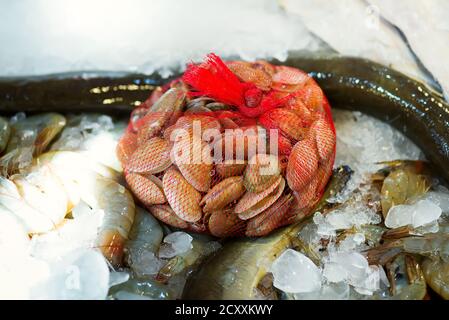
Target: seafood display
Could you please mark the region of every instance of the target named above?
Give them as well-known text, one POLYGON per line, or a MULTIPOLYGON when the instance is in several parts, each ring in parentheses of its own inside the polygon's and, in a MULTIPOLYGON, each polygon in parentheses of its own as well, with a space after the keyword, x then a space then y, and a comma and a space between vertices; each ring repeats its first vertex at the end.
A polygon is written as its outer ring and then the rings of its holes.
MULTIPOLYGON (((255 240, 251 239, 240 240, 237 242, 228 243, 225 247, 191 278, 185 289, 185 298, 218 299, 243 299, 254 298, 255 290, 261 280, 267 273, 267 265, 281 252, 294 244, 296 240, 291 236, 297 231, 298 226, 288 227, 288 231, 278 231, 269 236, 255 240)), ((350 169, 342 167, 337 169, 324 196, 329 197, 331 193, 337 192, 347 181, 350 175, 350 169)), ((322 201, 313 209, 320 210, 326 206, 326 201, 322 201)))
POLYGON ((263 236, 278 228, 308 215, 312 207, 320 198, 331 172, 335 156, 335 131, 328 102, 321 89, 311 77, 301 70, 284 66, 275 66, 263 61, 252 63, 237 61, 225 63, 216 55, 210 54, 201 65, 190 64, 181 79, 174 80, 162 90, 155 91, 144 103, 133 111, 127 130, 119 142, 117 153, 122 162, 125 178, 133 194, 160 220, 170 225, 189 230, 208 233, 220 237, 245 236, 263 236))
MULTIPOLYGON (((295 96, 296 85, 301 88, 296 104, 266 110, 258 109, 258 91, 250 89, 243 106, 200 93, 208 88, 177 80, 161 88, 157 86, 147 100, 143 93, 150 88, 117 92, 125 99, 107 104, 95 100, 91 84, 102 79, 43 79, 29 84, 30 99, 0 100, 6 111, 0 119, 0 248, 8 258, 0 262, 1 298, 65 299, 407 299, 448 298, 447 247, 449 192, 445 187, 448 163, 446 105, 438 94, 396 71, 355 57, 290 57, 285 64, 307 71, 319 83, 334 106, 361 111, 387 121, 383 123, 357 111, 332 110, 332 122, 327 107, 315 114, 306 111, 326 100, 322 92, 309 75, 283 66, 233 62, 226 65, 240 79, 251 79, 264 94, 269 90, 295 96), (54 89, 68 82, 79 85, 81 94, 66 103, 58 94, 32 100, 35 89, 45 84, 54 89), (256 139, 240 134, 224 135, 224 129, 242 129, 254 131, 256 139), (268 80, 259 73, 266 68, 283 71, 268 80), (46 113, 34 114, 45 101, 52 101, 46 113), (234 148, 240 141, 243 151, 264 150, 248 156, 234 148), (76 104, 83 111, 102 112, 70 115, 76 104), (260 140, 271 128, 281 134, 260 140), (216 156, 225 156, 227 151, 233 156, 218 163, 216 156), (210 134, 196 136, 197 125, 210 134), (129 124, 124 118, 126 111, 132 110, 129 124), (306 124, 295 117, 298 113, 310 123, 306 124), (230 150, 226 148, 226 140, 234 141, 230 150), (202 160, 194 163, 187 161, 192 156, 202 160), (235 235, 246 236, 238 239, 225 239, 235 235), (277 141, 278 149, 272 148, 271 141, 277 141), (118 111, 119 118, 106 115, 118 111), (393 127, 405 132, 412 142, 393 127), (27 111, 12 115, 10 111, 27 111)), ((1 93, 23 89, 27 82, 4 80, 0 85, 1 93)), ((113 79, 119 83, 132 83, 140 74, 113 79)), ((100 88, 102 100, 114 98, 112 92, 100 88)))
POLYGON ((338 140, 344 150, 337 154, 337 164, 347 164, 336 168, 325 193, 315 208, 312 216, 263 238, 235 240, 228 242, 193 273, 186 284, 183 297, 187 299, 295 299, 299 300, 318 299, 410 299, 419 300, 439 296, 447 300, 447 254, 446 249, 449 202, 449 190, 441 185, 441 180, 434 177, 424 161, 410 159, 422 157, 418 148, 405 140, 406 148, 392 141, 398 142, 403 138, 393 135, 394 140, 383 140, 390 135, 388 126, 376 123, 374 127, 367 117, 359 114, 335 110, 334 115, 338 140), (375 144, 360 147, 359 142, 380 135, 375 144), (353 157, 358 151, 367 152, 373 162, 364 162, 363 157, 353 157), (376 157, 388 160, 399 155, 410 160, 376 162, 376 157), (376 154, 380 147, 390 151, 386 154, 376 154), (359 134, 357 139, 346 139, 353 134, 359 134))
POLYGON ((204 257, 219 248, 219 243, 207 238, 192 238, 189 234, 164 230, 148 211, 136 206, 121 173, 121 166, 116 154, 117 143, 126 127, 126 123, 101 114, 64 115, 56 113, 45 113, 27 116, 23 113, 18 113, 9 119, 2 118, 6 146, 0 160, 2 176, 0 176, 0 250, 10 258, 2 260, 0 267, 3 271, 1 281, 5 284, 0 291, 0 297, 8 299, 104 299, 108 296, 118 299, 134 297, 139 293, 154 298, 174 299, 180 296, 186 273, 204 257), (177 247, 176 238, 178 234, 185 243, 177 247), (18 281, 18 277, 23 277, 24 273, 31 276, 18 281), (153 261, 158 267, 146 265, 153 261))

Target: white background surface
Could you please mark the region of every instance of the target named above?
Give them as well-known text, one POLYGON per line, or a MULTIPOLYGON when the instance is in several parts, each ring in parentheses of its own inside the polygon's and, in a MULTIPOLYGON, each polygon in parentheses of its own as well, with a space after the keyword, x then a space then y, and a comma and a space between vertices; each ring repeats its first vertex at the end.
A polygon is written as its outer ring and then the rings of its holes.
POLYGON ((393 25, 398 26, 406 36, 413 51, 448 92, 449 84, 449 0, 227 0, 60 0, 0 0, 0 75, 26 75, 85 70, 103 70, 136 71, 150 73, 157 70, 166 75, 174 68, 182 67, 191 60, 199 60, 206 54, 212 51, 226 57, 236 57, 247 60, 275 57, 283 60, 289 50, 305 49, 314 50, 320 47, 318 38, 342 54, 366 57, 391 66, 416 78, 431 82, 430 77, 419 68, 411 51, 393 25))

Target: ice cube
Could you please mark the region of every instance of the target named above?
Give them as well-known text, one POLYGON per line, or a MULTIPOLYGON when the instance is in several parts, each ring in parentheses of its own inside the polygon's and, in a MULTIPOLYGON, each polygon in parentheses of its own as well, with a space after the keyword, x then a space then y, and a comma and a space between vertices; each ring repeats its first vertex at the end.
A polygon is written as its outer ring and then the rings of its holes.
POLYGON ((375 291, 379 290, 380 277, 379 268, 376 266, 370 266, 370 267, 366 269, 366 274, 364 279, 360 279, 359 278, 357 282, 353 282, 352 284, 357 292, 364 295, 372 295, 375 291))
POLYGON ((313 292, 319 290, 321 286, 321 280, 322 278, 320 269, 305 255, 297 251, 291 249, 287 249, 274 261, 271 267, 271 271, 273 275, 273 285, 280 290, 291 293, 313 292))
POLYGON ((413 234, 416 235, 422 235, 430 233, 437 233, 439 230, 439 225, 438 221, 434 221, 432 222, 416 228, 413 230, 413 234))
POLYGON ((53 263, 49 266, 51 271, 49 277, 31 289, 31 299, 73 299, 77 300, 82 299, 94 300, 106 298, 109 288, 109 269, 106 261, 102 254, 98 251, 93 249, 87 250, 80 250, 72 252, 66 255, 59 261, 53 263))
POLYGON ((321 236, 327 237, 330 236, 335 236, 336 232, 335 233, 335 229, 326 219, 320 212, 318 212, 314 214, 313 220, 317 227, 316 233, 321 236))
POLYGON ((346 271, 348 278, 349 284, 356 283, 365 277, 366 273, 366 269, 368 268, 368 262, 366 258, 361 254, 357 252, 336 252, 329 255, 330 262, 332 262, 336 264, 346 271))
POLYGON ((403 226, 411 225, 413 220, 412 213, 411 209, 409 205, 395 205, 389 209, 387 216, 385 219, 385 226, 389 228, 397 228, 403 226))
POLYGON ((192 243, 193 238, 188 234, 184 232, 178 231, 170 234, 165 237, 163 241, 166 245, 161 246, 159 252, 159 257, 164 258, 170 258, 187 252, 193 248, 192 243))
POLYGON ((129 240, 127 241, 126 246, 130 251, 132 257, 133 251, 137 251, 145 246, 149 251, 156 252, 163 238, 163 232, 161 227, 159 223, 149 212, 144 209, 140 207, 136 207, 136 212, 133 225, 128 236, 129 240))
POLYGON ((161 268, 165 265, 165 262, 157 257, 156 257, 154 253, 148 250, 142 250, 138 252, 139 254, 134 255, 133 259, 131 262, 131 267, 135 274, 140 277, 144 277, 150 275, 154 275, 158 273, 161 268))
MULTIPOLYGON (((48 278, 50 273, 49 265, 44 261, 30 257, 24 252, 19 250, 18 252, 11 252, 7 257, 7 259, 0 259, 0 299, 31 299, 30 290, 38 283, 48 278)), ((6 252, 2 252, 3 255, 6 252)))
POLYGON ((441 208, 432 202, 428 200, 420 200, 415 204, 413 212, 413 219, 412 223, 415 228, 429 224, 439 219, 442 212, 441 208))
POLYGON ((310 292, 304 292, 294 293, 293 295, 295 300, 320 300, 321 296, 321 291, 319 287, 318 290, 310 292))
POLYGON ((336 283, 331 283, 323 285, 321 292, 321 296, 320 299, 327 300, 347 300, 349 297, 350 289, 348 284, 344 282, 340 282, 336 283))
POLYGON ((389 210, 387 216, 385 220, 385 225, 389 228, 396 228, 404 226, 411 225, 415 228, 431 223, 435 221, 440 217, 442 212, 441 208, 434 203, 429 200, 420 200, 415 203, 408 205, 407 204, 394 206, 389 210))
POLYGON ((125 282, 128 281, 130 276, 128 272, 122 272, 112 271, 110 272, 109 283, 109 287, 113 287, 114 286, 125 282))
POLYGON ((97 122, 99 123, 101 128, 104 130, 110 131, 110 130, 114 129, 114 124, 111 117, 106 115, 100 115, 98 118, 97 122))
POLYGON ((63 129, 63 130, 60 136, 51 146, 51 150, 58 150, 73 151, 80 150, 83 142, 85 138, 81 130, 77 127, 67 127, 63 129))
POLYGON ((350 289, 348 284, 344 282, 337 283, 328 283, 324 284, 319 290, 311 292, 297 293, 294 294, 294 298, 297 300, 347 300, 349 297, 350 289))
POLYGON ((331 211, 325 217, 320 213, 315 213, 313 221, 318 227, 317 233, 322 236, 329 237, 335 236, 337 230, 341 230, 348 229, 354 226, 358 226, 370 224, 377 224, 381 222, 381 218, 374 208, 368 206, 363 198, 364 194, 371 194, 371 190, 363 190, 363 195, 361 192, 352 195, 355 201, 351 201, 331 211))
POLYGON ((352 225, 351 218, 345 211, 335 210, 326 216, 326 219, 331 226, 336 230, 349 229, 352 225))
POLYGON ((380 268, 377 266, 369 266, 368 262, 365 256, 356 251, 352 252, 331 251, 324 267, 324 275, 328 281, 336 283, 343 282, 350 284, 359 294, 366 295, 372 295, 375 291, 379 290, 381 275, 380 268))
POLYGON ((104 213, 102 210, 95 210, 90 213, 86 212, 82 213, 78 212, 75 219, 68 219, 57 229, 40 235, 36 235, 32 238, 30 252, 32 256, 48 260, 56 260, 69 253, 78 249, 87 249, 92 247, 98 234, 98 227, 100 226, 104 213))
POLYGON ((346 280, 349 276, 347 270, 342 266, 337 263, 333 262, 330 262, 325 264, 323 271, 323 276, 330 282, 335 282, 335 283, 346 280))
POLYGON ((353 251, 360 248, 364 245, 365 239, 365 237, 363 233, 355 233, 357 234, 349 235, 339 243, 339 250, 342 251, 353 251))
POLYGON ((422 198, 422 199, 426 199, 430 201, 439 206, 444 214, 449 214, 449 190, 441 185, 437 187, 435 191, 431 191, 426 193, 422 198))

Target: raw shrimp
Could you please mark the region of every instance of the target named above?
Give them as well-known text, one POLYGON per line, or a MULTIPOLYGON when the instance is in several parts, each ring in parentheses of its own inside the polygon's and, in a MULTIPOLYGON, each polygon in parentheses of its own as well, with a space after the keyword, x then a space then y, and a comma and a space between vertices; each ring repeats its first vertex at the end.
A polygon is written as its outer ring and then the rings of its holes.
POLYGON ((67 207, 74 207, 82 200, 94 210, 104 210, 104 215, 102 221, 99 227, 96 244, 101 250, 105 256, 113 265, 117 265, 121 264, 123 253, 123 247, 128 235, 134 220, 135 211, 135 207, 133 199, 129 192, 122 185, 117 182, 118 176, 114 170, 106 166, 96 162, 81 154, 75 152, 65 151, 57 151, 44 154, 37 158, 37 163, 50 167, 54 173, 58 176, 69 199, 67 203, 67 207))
POLYGON ((127 256, 132 261, 128 261, 128 264, 132 265, 133 261, 140 252, 144 250, 154 253, 158 250, 160 244, 163 238, 163 233, 162 228, 157 220, 146 210, 140 207, 136 207, 134 222, 128 236, 128 240, 126 244, 126 248, 128 252, 127 256))
POLYGON ((382 211, 384 218, 386 217, 390 208, 395 205, 405 204, 410 200, 427 192, 430 187, 430 178, 423 173, 425 168, 423 161, 396 161, 387 163, 392 170, 384 180, 381 191, 381 199, 382 211))
POLYGON ((11 132, 5 155, 0 160, 0 167, 5 175, 14 173, 29 166, 31 164, 33 156, 37 156, 43 152, 54 138, 62 129, 66 123, 65 117, 56 113, 47 113, 26 117, 23 113, 15 116, 10 122, 11 132))
POLYGON ((8 212, 12 212, 27 228, 27 232, 31 234, 42 233, 52 230, 62 233, 64 225, 76 220, 64 219, 82 200, 93 210, 103 210, 103 215, 96 236, 92 245, 99 248, 107 259, 115 266, 120 265, 122 261, 124 244, 134 220, 135 208, 132 196, 124 187, 117 182, 118 173, 105 165, 98 163, 79 153, 68 151, 56 151, 43 154, 35 159, 33 166, 29 167, 25 172, 11 176, 10 180, 0 177, 0 199, 3 206, 8 212))
MULTIPOLYGON (((39 198, 40 192, 40 187, 28 182, 26 179, 21 178, 24 188, 21 188, 21 193, 13 182, 3 177, 0 177, 0 202, 5 212, 8 212, 14 215, 24 226, 28 234, 29 233, 36 233, 48 231, 54 227, 57 222, 62 220, 64 216, 61 217, 60 208, 56 208, 61 202, 56 200, 56 205, 53 209, 58 210, 49 212, 49 215, 40 208, 34 206, 33 204, 40 205, 46 196, 53 193, 53 191, 59 192, 53 188, 51 188, 50 192, 44 193, 39 198), (54 214, 53 218, 50 216, 54 214)), ((54 183, 54 178, 49 180, 54 183)), ((52 199, 47 199, 47 201, 52 201, 52 199)), ((64 194, 63 199, 66 198, 64 194)))
POLYGON ((422 267, 426 281, 431 288, 442 297, 447 300, 449 300, 449 263, 442 260, 426 258, 422 263, 422 267))
POLYGON ((14 174, 8 179, 0 177, 0 198, 3 205, 9 210, 17 215, 27 227, 28 233, 41 233, 51 230, 61 223, 66 215, 79 201, 82 193, 85 198, 91 198, 93 194, 88 191, 88 184, 92 182, 91 173, 100 173, 104 176, 110 178, 115 177, 111 169, 91 161, 83 156, 72 152, 54 152, 44 154, 35 159, 35 163, 18 174, 14 174))
POLYGON ((449 299, 449 234, 441 232, 432 234, 428 234, 418 237, 407 237, 395 240, 375 248, 367 250, 366 253, 369 261, 373 262, 377 261, 381 264, 385 264, 397 255, 403 252, 423 256, 424 260, 422 266, 425 278, 430 287, 438 293, 445 299, 449 299))
POLYGON ((426 281, 424 277, 423 271, 420 265, 412 255, 398 255, 391 263, 387 264, 387 276, 390 282, 390 290, 391 296, 387 299, 396 300, 421 300, 426 296, 427 290, 426 281))
POLYGON ((126 123, 122 121, 115 121, 110 117, 106 115, 96 114, 80 114, 82 115, 67 116, 67 124, 62 131, 59 138, 52 144, 50 150, 55 151, 73 151, 84 154, 92 159, 121 173, 122 169, 119 161, 117 158, 115 150, 120 137, 126 128, 126 123))
POLYGON ((444 262, 449 262, 449 234, 443 233, 436 233, 434 234, 427 234, 423 236, 419 237, 409 237, 398 240, 402 247, 405 252, 417 254, 430 257, 441 258, 444 262))
POLYGON ((124 245, 134 220, 135 210, 134 200, 127 189, 115 181, 107 178, 97 177, 94 191, 96 202, 91 207, 104 210, 104 217, 99 229, 97 239, 96 246, 99 247, 105 257, 115 266, 122 264, 124 245))
POLYGON ((36 158, 35 162, 37 166, 47 165, 60 178, 69 199, 69 210, 77 204, 82 196, 87 203, 92 197, 91 189, 88 187, 94 182, 92 174, 97 174, 103 177, 112 179, 117 181, 119 178, 119 174, 111 168, 94 161, 88 157, 77 152, 67 151, 50 151, 36 158))
POLYGON ((156 277, 159 281, 166 282, 171 278, 177 275, 190 269, 194 266, 199 264, 206 257, 216 250, 221 246, 215 242, 211 242, 206 239, 202 239, 196 235, 192 240, 192 247, 191 249, 172 258, 160 269, 156 277))
POLYGON ((124 250, 125 256, 124 263, 131 268, 133 278, 134 277, 144 277, 155 274, 162 265, 162 262, 157 259, 156 254, 163 238, 163 229, 157 220, 147 211, 139 207, 136 207, 134 222, 128 236, 128 240, 126 241, 124 250))

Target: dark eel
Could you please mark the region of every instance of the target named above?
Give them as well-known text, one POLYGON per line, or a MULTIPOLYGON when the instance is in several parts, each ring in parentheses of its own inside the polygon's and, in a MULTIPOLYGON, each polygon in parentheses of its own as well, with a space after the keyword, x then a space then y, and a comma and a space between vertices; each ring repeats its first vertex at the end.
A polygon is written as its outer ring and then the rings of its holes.
MULTIPOLYGON (((351 57, 291 54, 286 62, 272 61, 272 63, 293 66, 309 72, 316 80, 324 91, 332 106, 360 111, 386 121, 401 131, 419 146, 440 176, 449 182, 449 106, 439 94, 424 84, 390 68, 365 59, 351 57)), ((57 111, 67 113, 92 111, 113 114, 127 114, 140 102, 148 97, 151 90, 167 81, 156 75, 96 73, 84 77, 80 74, 70 74, 25 78, 0 78, 0 109, 2 116, 20 111, 30 112, 57 111)), ((256 239, 241 239, 227 243, 225 247, 203 264, 190 278, 185 289, 184 298, 209 299, 240 299, 251 298, 253 294, 252 289, 264 271, 262 266, 256 266, 250 263, 258 259, 272 259, 285 248, 292 245, 292 234, 296 232, 301 225, 297 224, 279 230, 267 237, 256 239), (233 270, 237 264, 241 270, 233 270), (245 274, 252 277, 248 280, 245 274)))
MULTIPOLYGON (((318 82, 333 106, 360 111, 386 121, 401 131, 419 146, 440 175, 449 182, 449 106, 438 93, 422 83, 412 79, 397 71, 365 59, 332 55, 300 55, 292 53, 285 62, 273 61, 273 63, 294 66, 309 72, 318 82)), ((112 114, 127 114, 140 102, 147 98, 151 90, 167 81, 156 74, 150 75, 115 73, 78 73, 52 75, 40 77, 0 78, 0 112, 4 115, 19 111, 34 112, 54 111, 63 112, 89 112, 94 111, 112 114)))
POLYGON ((0 109, 3 114, 10 114, 22 111, 27 113, 46 112, 60 112, 64 113, 77 112, 98 112, 123 115, 128 113, 140 102, 144 101, 157 86, 162 85, 168 81, 157 74, 146 75, 140 74, 132 74, 120 72, 87 72, 77 73, 52 74, 43 76, 19 77, 0 77, 0 109))

